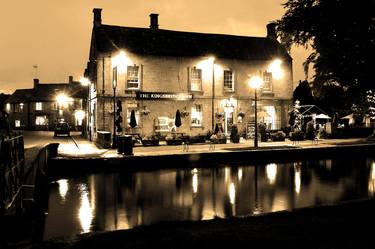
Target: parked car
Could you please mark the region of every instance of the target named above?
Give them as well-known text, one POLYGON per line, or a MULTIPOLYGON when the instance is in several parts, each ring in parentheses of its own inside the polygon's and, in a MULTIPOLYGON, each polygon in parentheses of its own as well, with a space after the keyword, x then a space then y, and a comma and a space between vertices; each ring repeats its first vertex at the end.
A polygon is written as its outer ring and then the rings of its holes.
POLYGON ((54 135, 55 137, 59 135, 65 135, 70 136, 70 127, 68 123, 64 121, 60 121, 55 124, 54 135))

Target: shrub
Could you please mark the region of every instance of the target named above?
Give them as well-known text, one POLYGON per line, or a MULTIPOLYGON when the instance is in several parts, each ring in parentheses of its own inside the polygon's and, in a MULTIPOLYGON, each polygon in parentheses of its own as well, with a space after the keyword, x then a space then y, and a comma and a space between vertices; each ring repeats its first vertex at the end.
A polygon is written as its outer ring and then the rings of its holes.
POLYGON ((304 133, 301 131, 294 131, 291 133, 290 140, 293 141, 303 141, 304 139, 304 133))
POLYGON ((239 143, 240 137, 238 133, 238 130, 237 125, 233 124, 231 128, 230 141, 233 143, 239 143))
POLYGON ((281 131, 276 132, 278 133, 272 133, 271 136, 271 140, 274 141, 285 141, 285 137, 286 137, 285 133, 281 131))

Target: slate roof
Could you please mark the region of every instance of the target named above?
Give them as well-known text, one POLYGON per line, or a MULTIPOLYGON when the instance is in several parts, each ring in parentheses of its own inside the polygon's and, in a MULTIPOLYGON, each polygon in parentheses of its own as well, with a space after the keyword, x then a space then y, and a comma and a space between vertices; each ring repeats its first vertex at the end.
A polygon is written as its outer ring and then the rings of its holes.
POLYGON ((202 56, 213 55, 219 58, 223 58, 253 60, 266 60, 278 57, 287 60, 291 60, 290 56, 286 50, 278 41, 264 37, 253 37, 229 35, 186 32, 175 31, 159 29, 124 27, 108 25, 94 26, 93 35, 92 53, 108 53, 117 51, 120 49, 125 49, 130 52, 138 54, 166 56, 176 56, 180 57, 185 56, 202 56))
POLYGON ((14 92, 6 101, 8 103, 44 102, 49 101, 54 101, 57 94, 63 92, 70 96, 74 98, 84 98, 86 93, 85 88, 78 83, 74 83, 70 84, 64 83, 59 84, 55 83, 53 84, 38 84, 37 88, 27 89, 19 89, 14 92))

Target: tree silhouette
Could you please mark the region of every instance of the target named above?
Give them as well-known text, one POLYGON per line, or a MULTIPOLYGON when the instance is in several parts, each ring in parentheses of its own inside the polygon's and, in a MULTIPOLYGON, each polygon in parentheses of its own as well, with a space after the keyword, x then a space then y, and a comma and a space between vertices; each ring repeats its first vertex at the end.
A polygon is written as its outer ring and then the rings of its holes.
POLYGON ((314 91, 319 99, 328 102, 334 108, 342 108, 343 103, 348 111, 351 105, 359 103, 367 90, 374 89, 373 78, 374 59, 371 51, 375 51, 375 0, 363 0, 358 2, 347 0, 288 0, 284 5, 286 11, 282 18, 277 23, 277 30, 282 42, 289 48, 293 45, 311 46, 312 52, 305 62, 305 71, 307 75, 308 64, 312 64, 315 72, 313 79, 313 83, 314 91), (331 96, 327 96, 333 88, 342 92, 345 98, 338 102, 326 100, 331 96))
POLYGON ((305 105, 315 104, 314 98, 312 92, 312 90, 308 81, 304 80, 305 81, 300 81, 298 86, 296 88, 293 93, 293 103, 297 100, 301 101, 300 102, 300 104, 305 105))

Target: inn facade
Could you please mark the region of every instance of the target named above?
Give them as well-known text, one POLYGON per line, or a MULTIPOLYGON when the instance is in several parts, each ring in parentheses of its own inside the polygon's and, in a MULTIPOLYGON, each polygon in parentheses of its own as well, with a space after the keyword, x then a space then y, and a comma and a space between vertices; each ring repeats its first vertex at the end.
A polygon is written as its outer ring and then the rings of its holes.
POLYGON ((286 50, 276 39, 275 24, 267 24, 267 37, 254 37, 175 31, 160 29, 158 23, 158 14, 150 14, 150 28, 123 27, 103 24, 101 18, 101 9, 93 9, 94 16, 89 59, 85 73, 91 82, 89 99, 90 111, 89 127, 95 140, 98 131, 109 131, 113 134, 114 124, 114 113, 118 108, 116 102, 120 101, 122 109, 121 113, 123 133, 136 132, 144 136, 159 133, 167 133, 174 129, 174 121, 177 109, 181 112, 182 124, 177 130, 188 135, 204 134, 213 129, 218 124, 226 134, 230 134, 230 127, 236 123, 241 134, 249 134, 254 124, 254 106, 255 90, 249 86, 249 80, 256 75, 263 80, 262 88, 257 90, 258 119, 266 124, 268 129, 275 130, 287 126, 287 115, 293 94, 292 59, 286 50), (132 110, 136 113, 137 127, 131 128, 129 124, 132 110))

